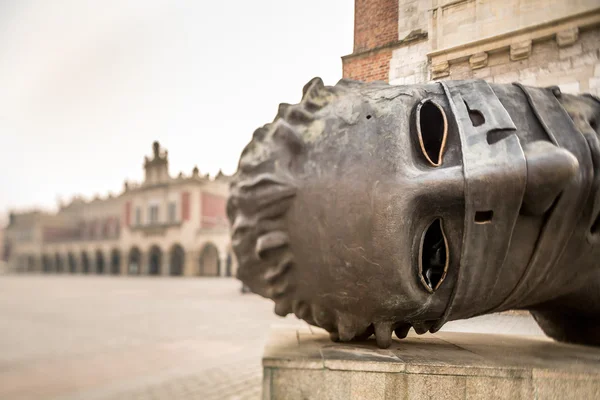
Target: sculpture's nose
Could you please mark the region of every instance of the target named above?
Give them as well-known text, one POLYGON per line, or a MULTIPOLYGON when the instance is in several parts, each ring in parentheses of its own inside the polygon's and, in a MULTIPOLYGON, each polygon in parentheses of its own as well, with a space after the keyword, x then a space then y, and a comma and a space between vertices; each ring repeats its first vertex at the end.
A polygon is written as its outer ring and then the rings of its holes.
POLYGON ((437 203, 440 202, 444 204, 448 202, 455 202, 457 201, 464 202, 464 191, 465 181, 463 171, 461 165, 449 167, 432 169, 416 177, 416 184, 419 192, 426 193, 428 197, 437 203))
POLYGON ((529 215, 542 215, 549 210, 551 206, 570 181, 576 177, 579 170, 579 163, 577 158, 567 150, 556 146, 549 142, 540 141, 527 144, 524 149, 527 165, 527 184, 523 202, 522 211, 529 215))

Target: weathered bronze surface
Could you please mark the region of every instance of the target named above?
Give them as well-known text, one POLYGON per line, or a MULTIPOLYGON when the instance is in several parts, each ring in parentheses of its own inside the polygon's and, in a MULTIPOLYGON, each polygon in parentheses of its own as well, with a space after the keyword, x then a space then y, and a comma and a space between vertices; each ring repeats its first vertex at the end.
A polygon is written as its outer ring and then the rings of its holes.
POLYGON ((529 309, 545 333, 560 341, 600 345, 600 150, 599 138, 600 103, 597 97, 561 94, 558 88, 532 88, 519 85, 495 85, 480 81, 453 81, 424 85, 400 86, 342 80, 335 87, 327 87, 316 77, 305 86, 302 101, 296 105, 282 104, 274 121, 258 129, 242 154, 232 185, 228 208, 234 249, 240 266, 238 276, 252 291, 274 300, 277 315, 292 313, 311 324, 327 329, 333 340, 349 341, 375 335, 379 347, 390 346, 392 332, 403 339, 412 326, 417 333, 436 332, 447 321, 511 309, 529 309))

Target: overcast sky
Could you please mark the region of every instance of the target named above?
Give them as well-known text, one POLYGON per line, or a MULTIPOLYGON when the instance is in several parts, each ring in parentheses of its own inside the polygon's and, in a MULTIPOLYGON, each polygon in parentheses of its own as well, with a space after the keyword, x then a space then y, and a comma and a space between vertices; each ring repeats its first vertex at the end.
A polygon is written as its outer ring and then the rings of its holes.
POLYGON ((333 85, 342 77, 341 56, 352 52, 353 34, 353 0, 291 0, 184 1, 160 0, 34 1, 0 1, 0 214, 10 208, 55 207, 57 198, 68 199, 76 193, 89 197, 120 192, 124 179, 141 181, 143 157, 150 154, 152 140, 159 140, 169 151, 171 174, 189 173, 196 164, 202 173, 214 174, 221 168, 229 174, 235 171, 239 154, 257 127, 272 120, 280 102, 296 103, 300 100, 302 86, 314 76, 321 76, 326 84, 333 85))

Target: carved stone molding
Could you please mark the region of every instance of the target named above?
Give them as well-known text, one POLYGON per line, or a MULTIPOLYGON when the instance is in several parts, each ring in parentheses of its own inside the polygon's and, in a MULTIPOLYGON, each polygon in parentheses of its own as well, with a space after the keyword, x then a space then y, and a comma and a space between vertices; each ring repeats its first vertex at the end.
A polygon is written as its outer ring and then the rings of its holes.
POLYGON ((449 76, 450 72, 450 66, 448 61, 443 61, 443 62, 432 64, 431 69, 431 79, 438 79, 440 78, 449 76))
POLYGON ((487 53, 510 50, 512 60, 527 58, 531 50, 530 43, 543 41, 555 37, 560 46, 567 46, 572 43, 574 32, 595 26, 600 25, 600 9, 595 9, 558 20, 550 21, 509 32, 442 49, 438 49, 428 53, 427 56, 432 66, 446 61, 451 64, 465 60, 479 53, 487 53), (513 47, 515 55, 513 59, 513 47))
POLYGON ((469 63, 472 69, 478 69, 487 66, 488 62, 488 54, 485 52, 481 52, 475 54, 469 58, 469 63))
POLYGON ((561 31, 556 34, 556 40, 559 47, 564 47, 569 46, 575 43, 578 39, 579 29, 576 27, 561 31))
POLYGON ((532 40, 527 40, 522 42, 516 43, 510 45, 510 58, 512 61, 516 61, 527 58, 531 55, 532 47, 532 40))

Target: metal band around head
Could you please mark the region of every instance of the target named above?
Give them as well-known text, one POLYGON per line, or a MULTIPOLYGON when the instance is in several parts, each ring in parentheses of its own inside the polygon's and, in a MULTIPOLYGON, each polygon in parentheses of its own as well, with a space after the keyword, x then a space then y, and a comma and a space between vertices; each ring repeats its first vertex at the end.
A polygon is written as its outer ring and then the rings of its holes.
POLYGON ((462 250, 454 290, 445 312, 432 328, 432 332, 438 331, 449 318, 455 319, 465 317, 473 302, 478 302, 481 310, 492 308, 504 299, 497 291, 496 284, 505 261, 524 195, 527 178, 526 158, 516 133, 516 126, 490 86, 484 81, 449 81, 441 83, 447 96, 458 127, 462 149, 463 165, 465 184, 465 217, 462 250))

